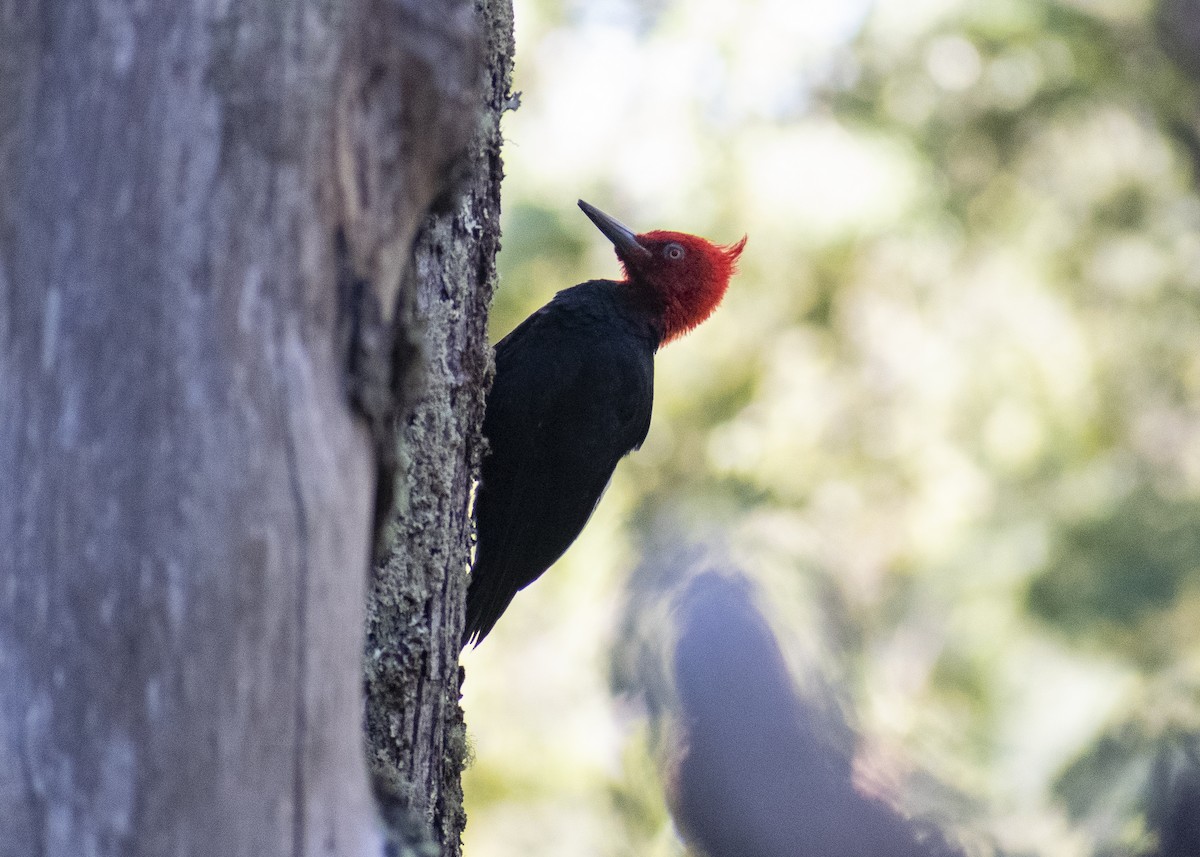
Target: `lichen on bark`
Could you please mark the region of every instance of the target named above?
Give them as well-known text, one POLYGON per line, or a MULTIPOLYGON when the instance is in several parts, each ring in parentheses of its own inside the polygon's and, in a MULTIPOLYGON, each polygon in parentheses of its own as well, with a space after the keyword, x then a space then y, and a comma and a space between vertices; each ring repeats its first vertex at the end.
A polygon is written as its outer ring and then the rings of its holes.
POLYGON ((414 332, 421 365, 397 439, 395 496, 370 589, 365 667, 367 751, 384 812, 425 823, 442 856, 458 856, 465 817, 462 807, 461 774, 466 758, 465 727, 458 702, 462 675, 458 663, 464 593, 472 539, 469 500, 481 453, 480 429, 492 358, 487 339, 487 310, 495 284, 495 257, 499 247, 501 116, 511 97, 512 17, 510 0, 478 0, 475 11, 486 40, 486 65, 477 129, 467 157, 460 166, 457 193, 422 223, 401 297, 400 328, 414 332))

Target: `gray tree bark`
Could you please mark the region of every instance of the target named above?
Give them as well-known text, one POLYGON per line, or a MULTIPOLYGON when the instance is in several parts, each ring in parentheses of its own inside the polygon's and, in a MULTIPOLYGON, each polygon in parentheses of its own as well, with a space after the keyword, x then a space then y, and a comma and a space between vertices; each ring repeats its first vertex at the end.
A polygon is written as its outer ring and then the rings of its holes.
POLYGON ((501 114, 516 102, 510 92, 513 47, 511 0, 477 0, 476 9, 487 42, 482 121, 472 142, 462 195, 450 209, 427 219, 418 238, 412 279, 414 323, 426 330, 422 387, 398 434, 397 499, 387 523, 385 542, 371 586, 366 656, 367 728, 372 768, 381 798, 430 834, 440 855, 459 856, 465 819, 462 807, 461 775, 467 753, 459 693, 462 678, 458 662, 464 617, 462 611, 472 538, 468 501, 482 451, 479 441, 485 394, 492 366, 487 337, 487 308, 495 283, 495 255, 499 248, 501 114))
POLYGON ((391 348, 401 275, 415 232, 477 126, 479 47, 470 3, 411 0, 241 0, 0 0, 0 603, 0 855, 355 855, 380 853, 361 739, 363 610, 382 425, 399 402, 393 385, 405 352, 391 348))

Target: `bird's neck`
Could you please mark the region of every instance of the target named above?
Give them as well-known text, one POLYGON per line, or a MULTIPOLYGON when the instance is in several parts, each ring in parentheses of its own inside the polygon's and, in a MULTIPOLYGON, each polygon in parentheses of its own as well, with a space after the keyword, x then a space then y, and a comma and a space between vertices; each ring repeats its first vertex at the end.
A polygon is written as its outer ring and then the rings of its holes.
POLYGON ((659 289, 630 284, 642 297, 646 310, 654 316, 656 326, 661 332, 660 347, 683 336, 698 326, 713 314, 723 298, 726 290, 725 285, 690 285, 686 287, 659 289))

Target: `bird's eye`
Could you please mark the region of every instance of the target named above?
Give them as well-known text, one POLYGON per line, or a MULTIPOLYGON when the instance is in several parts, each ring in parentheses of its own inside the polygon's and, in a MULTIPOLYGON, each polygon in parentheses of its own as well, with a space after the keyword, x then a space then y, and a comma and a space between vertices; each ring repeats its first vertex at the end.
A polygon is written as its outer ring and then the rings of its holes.
POLYGON ((682 259, 686 253, 684 249, 679 243, 669 243, 664 250, 664 256, 669 259, 675 261, 682 259))

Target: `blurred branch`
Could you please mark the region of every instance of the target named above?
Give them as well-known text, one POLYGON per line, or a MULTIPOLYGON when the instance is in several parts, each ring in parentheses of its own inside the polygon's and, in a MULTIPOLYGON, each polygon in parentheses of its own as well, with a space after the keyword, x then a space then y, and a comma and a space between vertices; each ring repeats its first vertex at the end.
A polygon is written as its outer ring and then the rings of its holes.
POLYGON ((1200 854, 1200 740, 1194 734, 1182 740, 1166 742, 1156 762, 1148 801, 1147 822, 1159 841, 1154 857, 1193 857, 1200 854))
POLYGON ((1157 11, 1156 27, 1159 43, 1175 64, 1194 79, 1200 82, 1200 0, 1162 0, 1157 11))
MULTIPOLYGON (((1194 82, 1200 82, 1200 0, 1162 0, 1157 9, 1154 23, 1158 44, 1176 67, 1194 82)), ((1195 116, 1195 105, 1192 109, 1184 110, 1184 116, 1167 116, 1164 122, 1164 131, 1172 137, 1186 153, 1192 166, 1193 181, 1200 180, 1200 131, 1195 116)))
POLYGON ((642 596, 631 600, 633 616, 641 610, 660 617, 665 602, 672 621, 628 622, 626 628, 656 629, 657 644, 633 643, 642 664, 651 663, 644 655, 658 646, 665 654, 663 678, 655 679, 653 669, 640 669, 642 688, 658 715, 667 745, 664 778, 673 818, 688 843, 710 857, 846 857, 850 855, 961 855, 937 826, 908 818, 886 802, 861 792, 855 785, 851 751, 844 738, 850 734, 843 719, 798 692, 773 632, 755 604, 753 584, 738 571, 713 570, 696 556, 674 550, 663 555, 681 557, 671 568, 648 571, 662 598, 659 604, 642 596), (664 639, 674 631, 675 642, 664 639))

